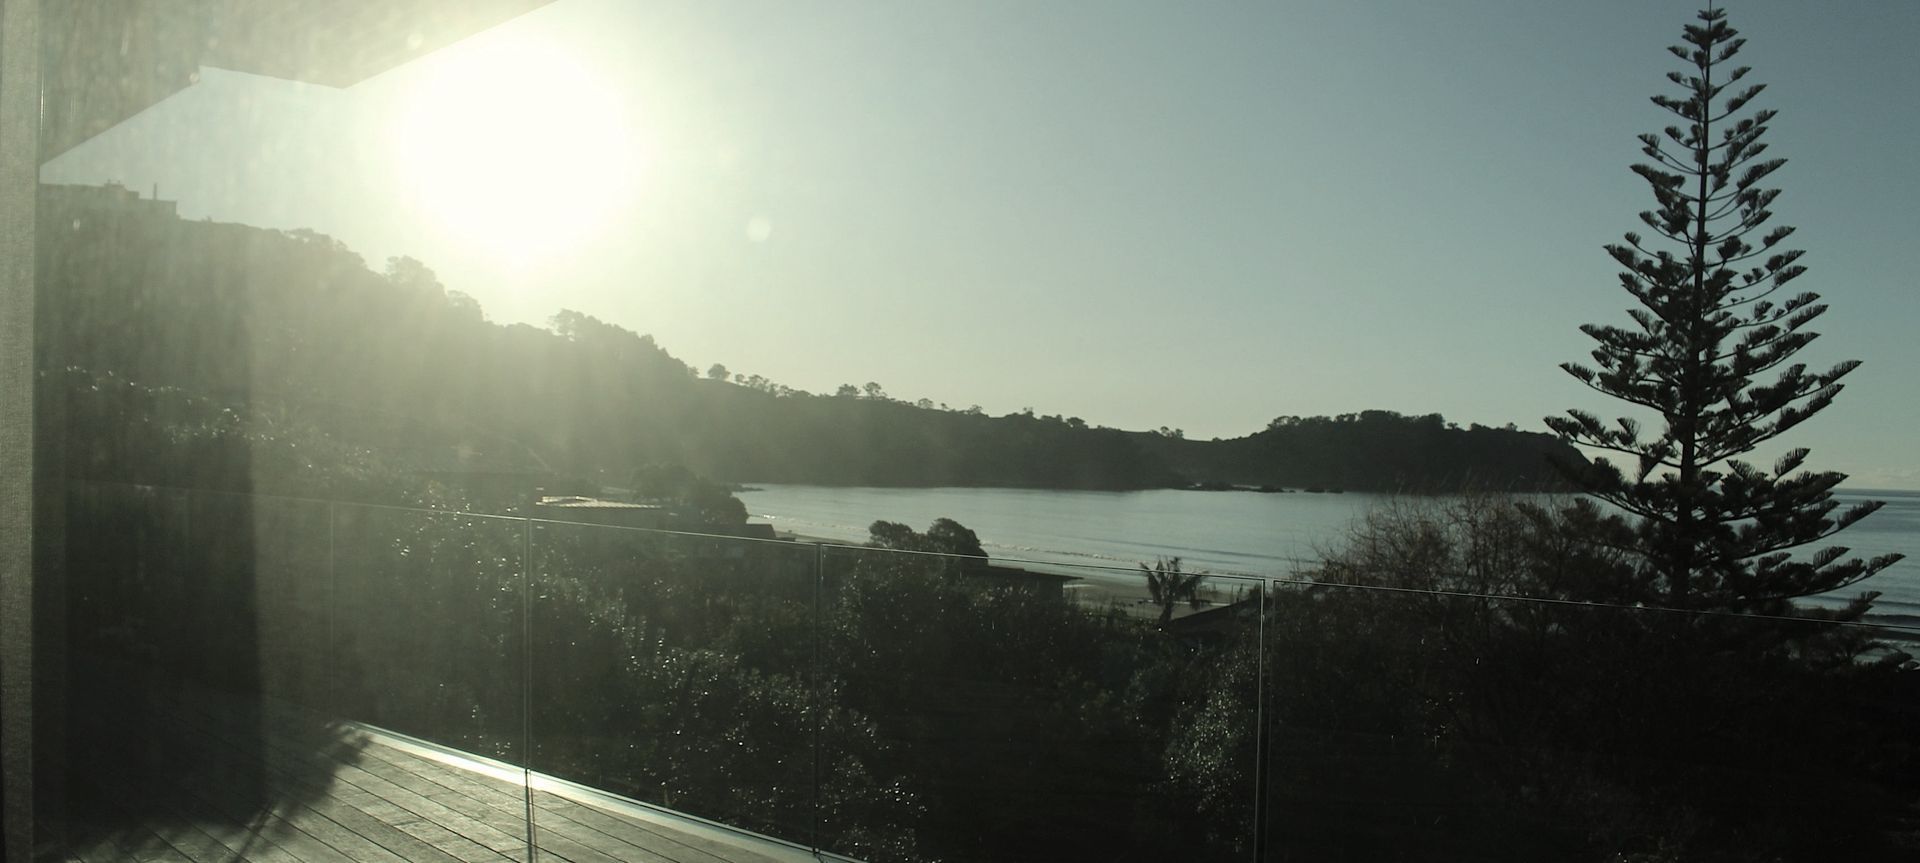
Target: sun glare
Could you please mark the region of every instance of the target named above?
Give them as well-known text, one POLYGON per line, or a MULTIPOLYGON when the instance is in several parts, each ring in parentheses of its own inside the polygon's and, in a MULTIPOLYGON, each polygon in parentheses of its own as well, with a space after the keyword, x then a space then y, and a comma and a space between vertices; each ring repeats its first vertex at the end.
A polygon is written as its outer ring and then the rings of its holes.
POLYGON ((476 252, 520 261, 560 251, 605 228, 614 212, 628 204, 636 192, 644 157, 616 93, 564 52, 538 42, 486 43, 434 61, 403 97, 393 127, 397 164, 416 212, 476 252))

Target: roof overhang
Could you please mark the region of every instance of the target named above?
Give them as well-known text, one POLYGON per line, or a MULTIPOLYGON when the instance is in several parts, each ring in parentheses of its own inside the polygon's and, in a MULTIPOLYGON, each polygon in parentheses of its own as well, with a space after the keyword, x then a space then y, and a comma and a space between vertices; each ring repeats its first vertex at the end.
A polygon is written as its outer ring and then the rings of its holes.
POLYGON ((552 2, 548 0, 136 0, 43 3, 41 26, 43 51, 40 158, 43 163, 191 85, 199 68, 205 66, 343 88, 552 2))

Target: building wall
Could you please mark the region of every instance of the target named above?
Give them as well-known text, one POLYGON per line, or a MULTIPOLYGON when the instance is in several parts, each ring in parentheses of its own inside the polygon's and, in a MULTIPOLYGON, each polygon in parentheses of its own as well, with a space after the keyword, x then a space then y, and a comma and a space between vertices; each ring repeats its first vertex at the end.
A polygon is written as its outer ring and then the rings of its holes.
POLYGON ((34 228, 35 187, 37 180, 39 77, 39 0, 0 0, 0 775, 0 797, 4 802, 2 857, 14 860, 32 859, 34 810, 33 592, 34 486, 33 482, 34 228))

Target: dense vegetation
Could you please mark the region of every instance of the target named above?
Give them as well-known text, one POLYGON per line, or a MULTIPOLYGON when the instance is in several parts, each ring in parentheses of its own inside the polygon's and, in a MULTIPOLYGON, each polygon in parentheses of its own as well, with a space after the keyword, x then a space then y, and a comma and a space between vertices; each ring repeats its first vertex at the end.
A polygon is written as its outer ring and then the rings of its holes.
POLYGON ((1201 442, 1158 433, 1141 436, 1143 449, 1162 458, 1184 476, 1198 482, 1275 487, 1420 492, 1486 489, 1525 491, 1560 487, 1549 458, 1581 462, 1576 451, 1537 433, 1475 425, 1462 428, 1438 414, 1407 416, 1392 411, 1371 410, 1332 417, 1278 417, 1256 434, 1230 440, 1201 442))
MULTIPOLYGON (((554 524, 464 514, 89 484, 74 491, 72 527, 118 532, 128 543, 75 542, 76 701, 97 709, 159 711, 173 697, 263 699, 384 726, 673 808, 873 861, 1066 859, 1087 851, 1112 860, 1221 859, 1251 839, 1249 800, 1230 794, 1236 829, 1196 820, 1208 779, 1187 777, 1179 731, 1225 672, 1218 649, 1174 639, 1119 609, 1084 609, 1062 598, 1055 583, 973 578, 972 567, 923 553, 850 549, 554 524)), ((75 735, 76 759, 100 744, 97 735, 75 735)), ((1231 757, 1251 759, 1251 738, 1241 734, 1231 757)))
POLYGON ((1686 615, 1598 604, 1640 564, 1591 540, 1607 527, 1551 507, 1480 498, 1379 513, 1307 584, 1283 584, 1166 624, 1157 605, 1077 604, 1049 586, 977 577, 977 560, 925 553, 966 536, 957 524, 921 532, 880 524, 874 541, 918 550, 849 549, 552 524, 462 514, 95 486, 74 500, 76 524, 130 538, 119 544, 73 542, 77 688, 98 709, 144 709, 143 693, 204 692, 300 704, 521 764, 636 798, 873 861, 1246 859, 1264 825, 1264 860, 1894 860, 1920 857, 1920 679, 1911 660, 1866 631, 1827 623, 1686 615))
POLYGON ((725 481, 866 485, 1130 489, 1204 482, 1362 490, 1542 487, 1554 481, 1544 455, 1579 456, 1545 435, 1445 425, 1438 417, 1411 418, 1380 411, 1328 419, 1284 420, 1245 439, 1186 441, 1174 430, 1137 434, 1028 410, 1001 417, 890 398, 876 382, 817 396, 717 367, 704 377, 649 338, 579 312, 561 311, 548 329, 489 323, 471 297, 444 288, 420 262, 395 258, 378 274, 340 243, 319 234, 180 220, 164 213, 98 205, 104 191, 50 186, 43 197, 39 275, 48 301, 45 368, 81 370, 202 398, 278 435, 317 435, 413 470, 538 471, 620 484, 642 465, 671 465, 725 481))
POLYGON ((1909 654, 1875 641, 1875 630, 1764 618, 1683 614, 1612 605, 1646 568, 1644 557, 1621 549, 1619 527, 1585 509, 1473 498, 1444 505, 1377 512, 1319 574, 1330 585, 1283 588, 1272 603, 1274 769, 1269 811, 1289 859, 1696 861, 1920 858, 1920 761, 1920 677, 1909 654))

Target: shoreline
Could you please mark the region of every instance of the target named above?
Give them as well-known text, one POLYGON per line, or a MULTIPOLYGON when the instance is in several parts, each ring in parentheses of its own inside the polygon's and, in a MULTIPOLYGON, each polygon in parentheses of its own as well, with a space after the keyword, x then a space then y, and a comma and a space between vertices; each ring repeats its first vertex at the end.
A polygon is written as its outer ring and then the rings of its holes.
MULTIPOLYGON (((1027 571, 1070 578, 1062 587, 1064 596, 1079 604, 1116 604, 1132 606, 1150 603, 1150 595, 1143 581, 1134 579, 1122 568, 1090 565, 1054 564, 1043 561, 989 557, 988 561, 1004 572, 1027 571)), ((1887 641, 1920 646, 1920 609, 1901 608, 1869 611, 1860 620, 1843 625, 1875 627, 1887 641)), ((863 548, 865 543, 788 531, 776 531, 776 539, 846 548, 863 548)), ((1214 585, 1207 609, 1236 601, 1221 585, 1214 585)), ((1223 578, 1265 580, 1270 577, 1224 574, 1223 578)), ((1535 601, 1529 596, 1500 597, 1515 602, 1535 601)), ((1183 603, 1175 617, 1194 612, 1183 603)))

